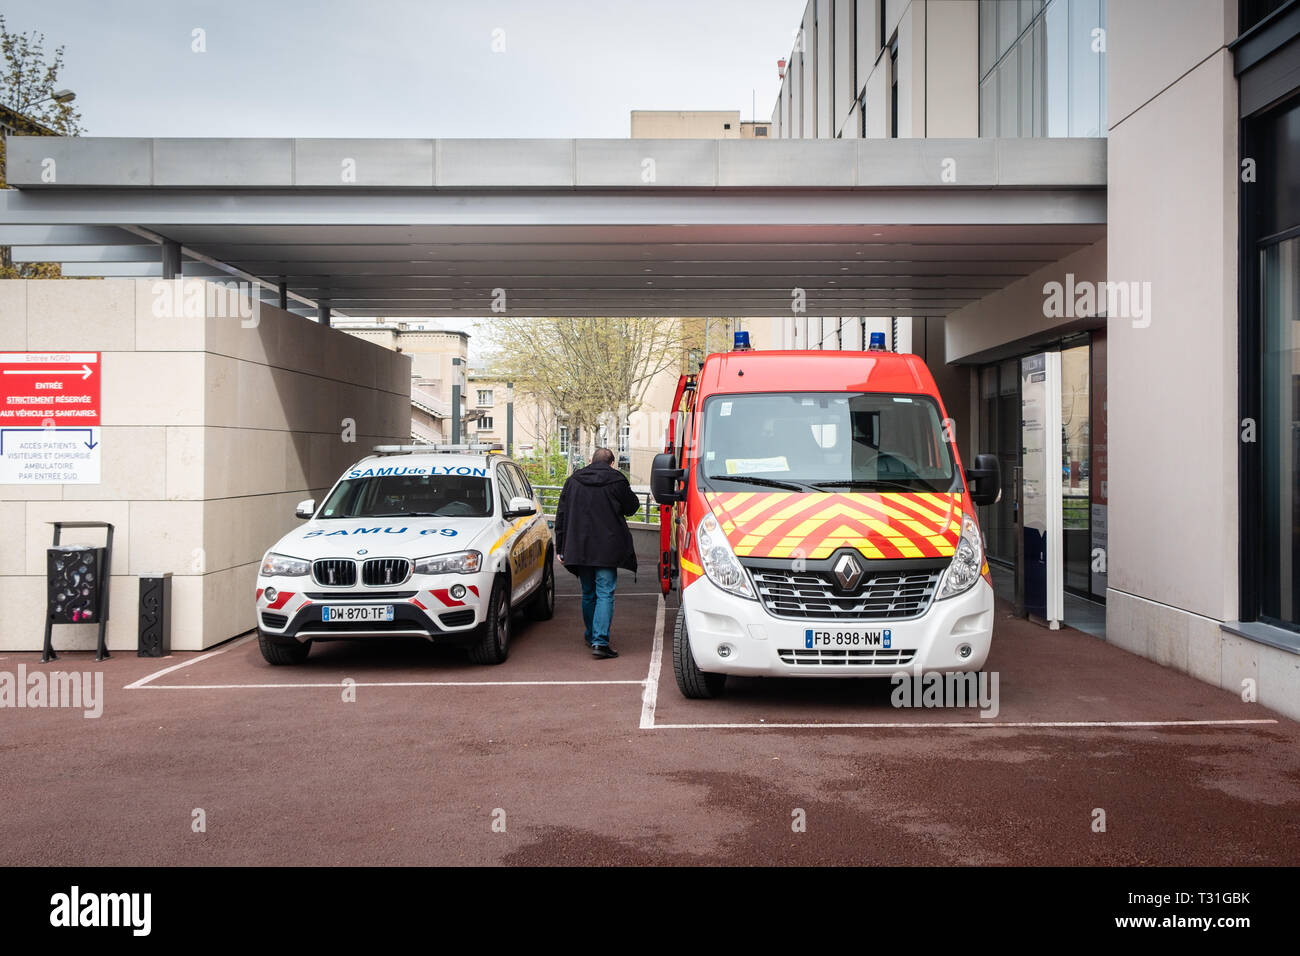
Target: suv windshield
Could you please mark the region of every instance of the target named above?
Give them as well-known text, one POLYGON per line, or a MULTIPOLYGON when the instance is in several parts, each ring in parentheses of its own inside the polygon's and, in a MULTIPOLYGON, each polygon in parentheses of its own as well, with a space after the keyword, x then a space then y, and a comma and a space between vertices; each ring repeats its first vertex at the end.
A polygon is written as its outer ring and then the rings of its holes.
POLYGON ((924 396, 841 392, 829 393, 742 394, 713 396, 706 402, 699 454, 701 472, 710 485, 731 489, 771 487, 805 491, 897 491, 948 492, 958 488, 953 460, 936 404, 924 396))
POLYGON ((464 517, 486 517, 492 514, 492 499, 489 479, 485 477, 446 475, 385 475, 342 480, 324 503, 318 518, 402 517, 411 516, 464 517))

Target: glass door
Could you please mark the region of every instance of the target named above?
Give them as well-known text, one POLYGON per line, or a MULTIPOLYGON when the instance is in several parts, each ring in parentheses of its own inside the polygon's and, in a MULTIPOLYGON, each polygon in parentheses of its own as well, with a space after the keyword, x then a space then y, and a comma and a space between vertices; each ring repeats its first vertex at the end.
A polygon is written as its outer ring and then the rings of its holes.
POLYGON ((1260 617, 1300 630, 1300 235, 1269 245, 1261 251, 1260 276, 1262 331, 1262 415, 1260 441, 1262 480, 1261 525, 1259 531, 1260 617))

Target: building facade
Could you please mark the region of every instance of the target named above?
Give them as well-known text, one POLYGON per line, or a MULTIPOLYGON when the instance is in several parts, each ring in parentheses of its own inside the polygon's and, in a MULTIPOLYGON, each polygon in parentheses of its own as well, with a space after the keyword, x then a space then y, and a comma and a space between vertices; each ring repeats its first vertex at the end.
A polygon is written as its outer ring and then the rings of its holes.
MULTIPOLYGON (((982 513, 990 556, 1033 579, 1035 561, 1047 561, 1048 588, 1063 596, 1044 616, 1069 623, 1104 604, 1104 636, 1113 643, 1290 714, 1300 714, 1300 355, 1300 203, 1300 4, 1292 0, 811 0, 804 12, 772 119, 780 138, 1108 137, 1106 238, 1044 262, 1033 274, 952 312, 911 340, 925 342, 965 453, 995 452, 1013 492, 982 513), (1033 550, 1045 545, 1015 523, 1014 503, 1047 508, 1055 561, 1033 550), (1045 402, 1047 429, 1033 439, 1024 422, 1045 402), (1048 458, 1046 494, 1030 475, 1048 458)), ((821 347, 854 347, 858 339, 821 336, 821 347)))

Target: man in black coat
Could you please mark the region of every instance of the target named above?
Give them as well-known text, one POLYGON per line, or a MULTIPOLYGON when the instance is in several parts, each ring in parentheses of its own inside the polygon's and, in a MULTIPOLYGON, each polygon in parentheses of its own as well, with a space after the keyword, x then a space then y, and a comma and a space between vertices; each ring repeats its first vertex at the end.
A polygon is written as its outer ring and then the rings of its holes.
POLYGON ((613 658, 619 656, 609 643, 618 567, 634 571, 637 567, 633 541, 625 519, 639 511, 641 503, 623 474, 614 467, 615 456, 609 448, 597 448, 590 465, 575 472, 565 481, 557 506, 554 527, 557 559, 581 580, 585 639, 595 658, 613 658))

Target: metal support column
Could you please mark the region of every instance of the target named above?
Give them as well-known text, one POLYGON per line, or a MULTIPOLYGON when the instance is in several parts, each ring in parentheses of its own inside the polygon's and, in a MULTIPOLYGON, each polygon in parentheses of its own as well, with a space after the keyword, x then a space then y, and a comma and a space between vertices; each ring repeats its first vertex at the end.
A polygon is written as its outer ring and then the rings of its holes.
POLYGON ((181 247, 179 243, 171 240, 164 240, 161 246, 162 279, 169 280, 180 278, 182 274, 181 257, 181 247))
POLYGON ((512 457, 513 455, 513 428, 514 420, 513 383, 508 381, 507 387, 506 424, 506 455, 512 457))
POLYGON ((452 423, 451 443, 456 444, 460 443, 461 423, 461 417, 460 404, 461 400, 460 369, 463 361, 458 357, 452 358, 453 374, 451 409, 452 423))

